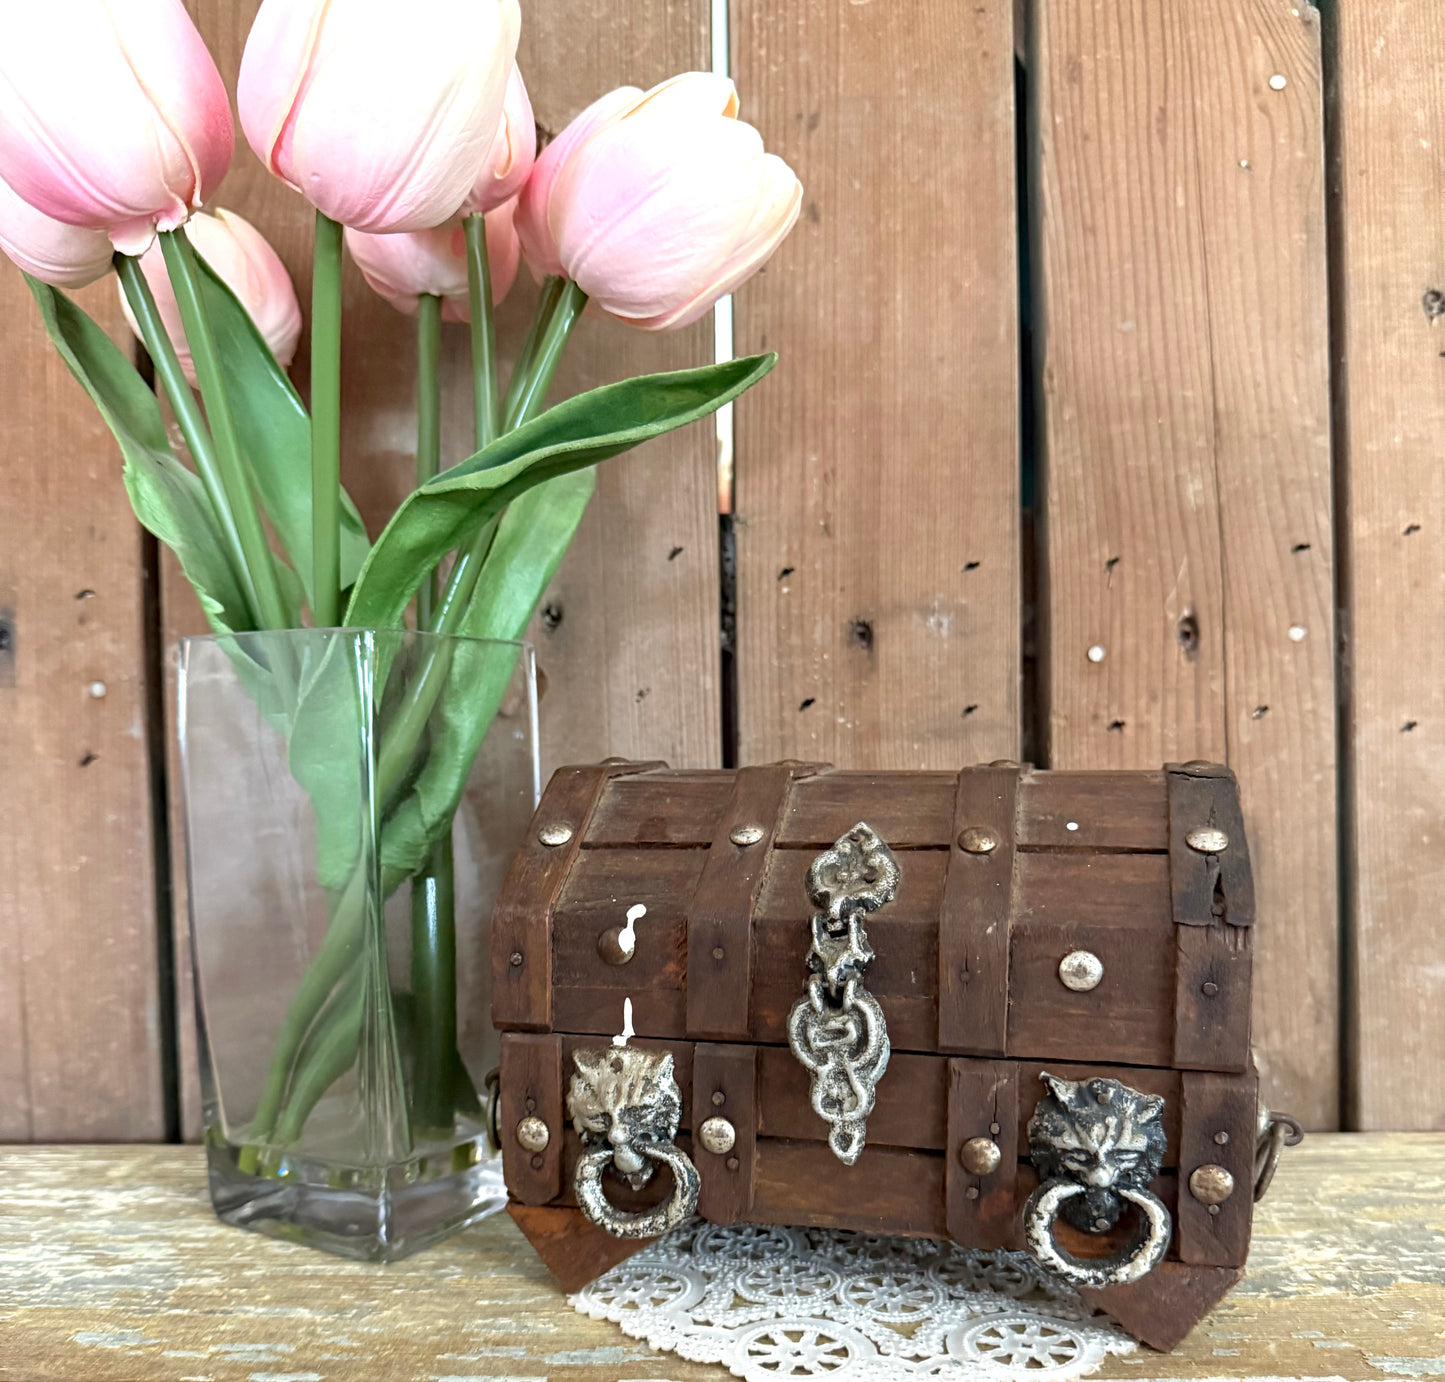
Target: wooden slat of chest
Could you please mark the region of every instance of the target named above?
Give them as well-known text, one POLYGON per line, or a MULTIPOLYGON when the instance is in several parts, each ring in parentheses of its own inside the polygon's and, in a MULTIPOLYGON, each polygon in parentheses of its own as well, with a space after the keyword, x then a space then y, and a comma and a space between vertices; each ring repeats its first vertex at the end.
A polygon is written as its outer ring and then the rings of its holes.
MULTIPOLYGON (((946 848, 953 839, 957 772, 868 772, 827 770, 804 777, 793 784, 777 840, 782 847, 822 849, 863 818, 893 849, 946 848)), ((1037 772, 1025 768, 1020 775, 1019 846, 1025 848, 1107 849, 1162 852, 1168 849, 1165 779, 1161 772, 1037 772)), ((586 847, 649 846, 705 846, 713 840, 733 787, 733 772, 643 772, 609 781, 586 830, 586 847)))
MULTIPOLYGON (((1175 938, 1169 918, 1167 857, 1147 854, 1064 855, 1047 852, 1019 856, 1007 1054, 1045 1058, 1076 1056, 1143 1064, 1172 1062, 1175 938), (1083 947, 1101 957, 1105 980, 1090 993, 1073 993, 1058 982, 1057 964, 1069 950, 1083 947)), ((706 849, 586 849, 579 855, 553 912, 553 1021, 557 1030, 611 1035, 620 1029, 623 998, 632 997, 636 1032, 659 1039, 687 1037, 687 910, 707 858, 706 849), (634 902, 647 905, 633 958, 625 964, 608 963, 602 942, 634 902)), ((949 858, 946 850, 902 851, 898 899, 868 922, 876 957, 867 982, 885 1010, 895 1051, 934 1051, 937 1039, 938 922, 949 858)), ((753 921, 754 963, 749 1031, 753 1040, 783 1045, 787 1014, 804 989, 810 906, 804 885, 811 849, 774 850, 753 921)))

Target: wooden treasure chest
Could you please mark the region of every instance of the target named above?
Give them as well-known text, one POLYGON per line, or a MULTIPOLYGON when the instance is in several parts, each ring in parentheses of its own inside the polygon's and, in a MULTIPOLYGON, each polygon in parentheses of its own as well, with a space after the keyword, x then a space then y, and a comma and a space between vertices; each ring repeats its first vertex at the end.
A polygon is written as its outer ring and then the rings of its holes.
POLYGON ((1243 1274, 1254 1200, 1296 1124, 1260 1111, 1250 1041, 1253 888, 1236 781, 1227 769, 1200 761, 1153 772, 1044 772, 1006 762, 948 772, 853 772, 793 762, 731 771, 670 771, 660 764, 616 762, 559 770, 509 871, 493 915, 493 1011, 502 1035, 497 1127, 513 1216, 564 1286, 573 1290, 689 1216, 950 1239, 969 1248, 1027 1250, 1148 1344, 1172 1348, 1243 1274))

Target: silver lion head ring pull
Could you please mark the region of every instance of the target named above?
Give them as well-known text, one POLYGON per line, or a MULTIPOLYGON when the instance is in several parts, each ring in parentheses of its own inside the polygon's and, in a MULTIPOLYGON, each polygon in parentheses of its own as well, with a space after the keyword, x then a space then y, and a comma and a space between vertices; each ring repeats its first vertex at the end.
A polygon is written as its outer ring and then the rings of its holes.
POLYGON ((1036 1107, 1028 1127, 1030 1155, 1041 1182, 1024 1209, 1025 1245, 1039 1262, 1076 1286, 1100 1288, 1137 1282, 1162 1261, 1172 1237, 1172 1216, 1149 1187, 1162 1166, 1166 1140, 1161 1117, 1166 1101, 1105 1077, 1074 1082, 1044 1073, 1040 1076, 1048 1091, 1036 1107), (1058 1246, 1053 1231, 1057 1217, 1089 1235, 1106 1233, 1120 1221, 1127 1203, 1137 1210, 1138 1227, 1129 1242, 1116 1255, 1101 1259, 1081 1259, 1058 1246))
POLYGON ((573 1056, 575 1069, 567 1097, 567 1109, 584 1148, 574 1171, 574 1191, 579 1207, 588 1219, 614 1237, 636 1239, 657 1237, 686 1221, 695 1212, 700 1186, 699 1174, 687 1154, 673 1144, 681 1119, 681 1097, 670 1054, 627 1047, 579 1050, 573 1056), (640 1191, 652 1178, 658 1165, 666 1165, 672 1174, 673 1190, 666 1201, 646 1211, 630 1212, 615 1207, 605 1193, 603 1175, 610 1165, 617 1179, 640 1191))

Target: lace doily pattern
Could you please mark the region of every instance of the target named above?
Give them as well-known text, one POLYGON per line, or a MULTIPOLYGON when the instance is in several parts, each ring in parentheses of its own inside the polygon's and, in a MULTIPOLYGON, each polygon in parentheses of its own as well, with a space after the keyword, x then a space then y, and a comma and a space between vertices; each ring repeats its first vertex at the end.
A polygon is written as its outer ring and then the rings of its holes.
POLYGON ((969 1251, 952 1245, 826 1230, 749 1225, 715 1226, 694 1220, 655 1242, 568 1299, 580 1312, 618 1324, 626 1334, 693 1361, 719 1363, 747 1382, 826 1378, 833 1382, 911 1382, 915 1379, 981 1379, 985 1382, 1066 1382, 1097 1370, 1107 1355, 1133 1352, 1135 1342, 1022 1253, 969 1251))

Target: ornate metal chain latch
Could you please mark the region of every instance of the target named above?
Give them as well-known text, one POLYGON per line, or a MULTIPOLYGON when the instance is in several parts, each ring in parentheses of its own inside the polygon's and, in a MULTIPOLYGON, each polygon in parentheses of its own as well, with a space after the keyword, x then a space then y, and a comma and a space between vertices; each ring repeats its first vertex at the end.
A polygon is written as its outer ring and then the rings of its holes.
POLYGON ((788 1020, 789 1043, 795 1056, 811 1075, 811 1103, 815 1112, 830 1125, 829 1146, 843 1164, 854 1165, 865 1146, 867 1118, 874 1108, 877 1084, 885 1072, 891 1051, 883 1010, 863 985, 863 975, 874 956, 862 919, 894 899, 900 876, 893 854, 866 823, 860 822, 812 862, 806 882, 810 898, 820 910, 812 917, 807 994, 794 1005, 788 1020))

